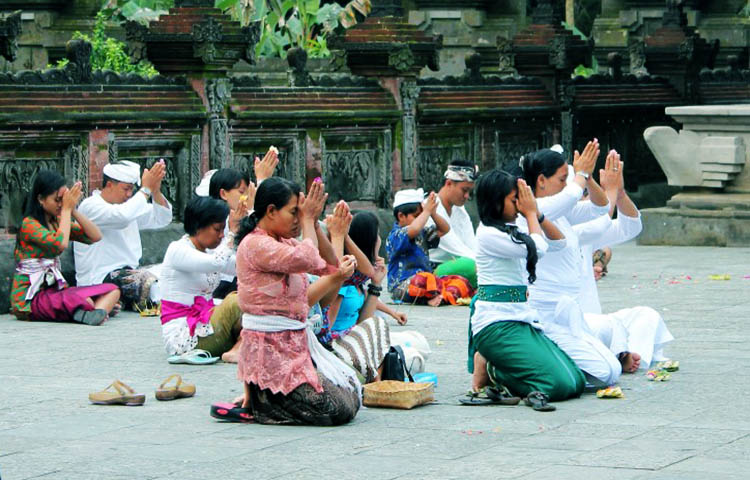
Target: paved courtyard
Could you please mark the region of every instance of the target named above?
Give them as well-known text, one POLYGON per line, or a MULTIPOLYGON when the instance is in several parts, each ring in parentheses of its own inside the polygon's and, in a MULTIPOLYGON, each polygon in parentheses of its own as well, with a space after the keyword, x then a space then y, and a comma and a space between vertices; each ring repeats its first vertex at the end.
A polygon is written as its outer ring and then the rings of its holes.
POLYGON ((457 400, 470 384, 465 369, 467 307, 403 307, 409 314, 409 326, 426 334, 433 350, 427 369, 438 374, 437 403, 410 411, 363 409, 350 425, 334 428, 282 427, 220 423, 208 416, 210 402, 232 398, 240 392, 234 365, 172 366, 165 362, 158 319, 124 314, 97 328, 68 324, 32 324, 0 315, 0 476, 3 480, 148 479, 213 480, 291 478, 387 479, 512 478, 555 479, 574 478, 630 479, 747 479, 750 468, 750 412, 747 408, 750 391, 750 314, 750 249, 636 247, 631 244, 616 248, 609 275, 599 285, 605 311, 627 306, 649 305, 661 311, 676 339, 666 352, 682 364, 669 383, 648 383, 642 372, 622 378, 625 399, 603 400, 589 394, 580 399, 557 404, 556 413, 537 413, 526 407, 461 407, 457 400), (118 378, 148 396, 144 407, 90 406, 86 394, 105 387, 118 378), (152 391, 172 372, 197 385, 196 397, 170 402, 156 402, 152 391), (709 280, 711 274, 730 274, 731 280, 709 280))

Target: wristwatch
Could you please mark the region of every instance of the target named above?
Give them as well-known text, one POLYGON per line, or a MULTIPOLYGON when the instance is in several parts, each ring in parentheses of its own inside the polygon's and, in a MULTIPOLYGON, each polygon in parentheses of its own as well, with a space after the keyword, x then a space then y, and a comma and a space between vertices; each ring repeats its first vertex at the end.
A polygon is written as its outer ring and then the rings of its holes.
POLYGON ((588 180, 590 176, 591 175, 584 171, 580 171, 576 172, 576 175, 580 175, 581 176, 585 179, 588 180))
POLYGON ((151 197, 152 193, 152 192, 149 188, 144 186, 140 188, 140 192, 142 192, 147 198, 151 197))

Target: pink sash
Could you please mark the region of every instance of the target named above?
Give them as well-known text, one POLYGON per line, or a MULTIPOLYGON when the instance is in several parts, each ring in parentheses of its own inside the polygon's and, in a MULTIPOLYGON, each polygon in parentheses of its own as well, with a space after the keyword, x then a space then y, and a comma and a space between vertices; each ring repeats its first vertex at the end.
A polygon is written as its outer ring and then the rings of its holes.
POLYGON ((161 300, 161 323, 163 325, 176 318, 186 317, 191 336, 195 335, 195 328, 198 323, 208 324, 214 308, 213 300, 207 300, 201 296, 195 296, 193 305, 189 306, 176 302, 165 300, 161 300))

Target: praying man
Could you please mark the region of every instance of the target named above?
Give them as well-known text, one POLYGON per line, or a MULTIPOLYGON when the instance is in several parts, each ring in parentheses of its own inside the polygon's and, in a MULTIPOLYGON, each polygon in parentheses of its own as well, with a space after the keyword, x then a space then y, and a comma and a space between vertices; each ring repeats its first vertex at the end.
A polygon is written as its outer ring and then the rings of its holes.
POLYGON ((157 275, 144 268, 139 268, 142 255, 140 230, 164 228, 173 220, 172 207, 160 190, 166 171, 165 161, 161 160, 148 169, 144 169, 142 176, 138 163, 123 161, 106 165, 103 169, 102 190, 95 190, 77 209, 98 226, 102 234, 102 240, 90 245, 74 242, 74 250, 77 286, 99 284, 104 282, 117 284, 121 291, 121 302, 124 309, 143 311, 152 307, 160 301, 157 275))

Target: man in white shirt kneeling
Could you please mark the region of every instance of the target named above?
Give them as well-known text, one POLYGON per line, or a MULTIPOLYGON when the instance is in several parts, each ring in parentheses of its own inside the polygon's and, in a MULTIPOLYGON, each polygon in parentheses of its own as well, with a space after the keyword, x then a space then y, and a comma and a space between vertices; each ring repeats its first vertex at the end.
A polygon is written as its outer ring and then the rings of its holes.
POLYGON ((160 301, 157 276, 145 268, 138 268, 143 253, 139 230, 165 228, 172 220, 172 206, 162 194, 160 187, 166 171, 165 161, 161 160, 148 169, 144 169, 142 176, 140 166, 134 162, 124 161, 106 165, 103 170, 102 190, 95 190, 78 208, 99 227, 102 233, 102 241, 90 245, 74 242, 75 263, 77 285, 82 286, 107 282, 116 284, 121 289, 122 308, 143 311, 160 301), (140 184, 140 189, 135 189, 140 184))

